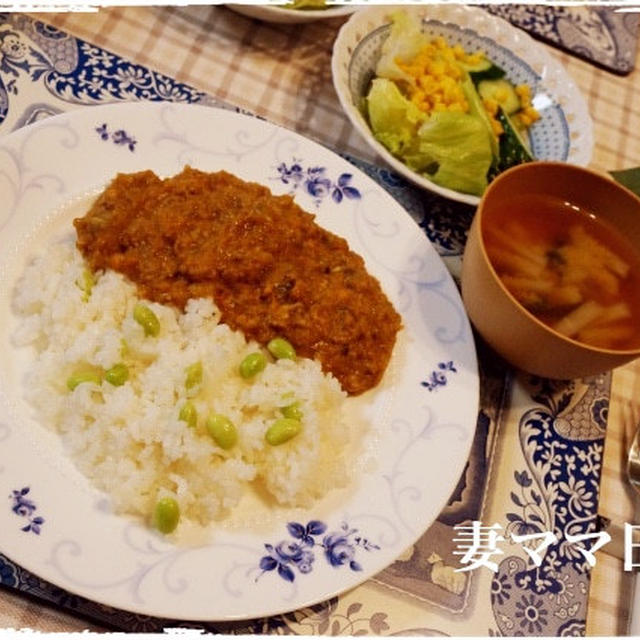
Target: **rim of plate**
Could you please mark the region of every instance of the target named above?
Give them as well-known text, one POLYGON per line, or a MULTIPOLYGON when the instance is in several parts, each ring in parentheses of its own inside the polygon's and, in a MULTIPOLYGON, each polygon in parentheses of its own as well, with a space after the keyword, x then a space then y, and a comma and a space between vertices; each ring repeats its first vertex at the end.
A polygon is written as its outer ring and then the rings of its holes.
POLYGON ((584 96, 563 66, 527 33, 515 27, 503 18, 493 15, 477 7, 447 4, 425 5, 379 6, 362 9, 352 15, 340 29, 333 46, 331 65, 333 84, 341 106, 351 123, 363 139, 382 159, 399 173, 420 187, 452 200, 476 206, 481 197, 463 193, 438 185, 409 168, 375 139, 366 120, 353 100, 349 84, 351 58, 360 43, 374 31, 390 24, 389 16, 390 10, 402 8, 421 20, 438 21, 475 34, 479 39, 492 40, 497 46, 507 50, 542 78, 543 84, 561 107, 569 128, 569 156, 565 162, 586 166, 590 161, 593 149, 593 125, 584 96), (575 121, 587 127, 579 131, 571 128, 575 121), (567 119, 566 108, 570 101, 573 113, 567 119))
MULTIPOLYGON (((454 453, 454 459, 442 463, 446 466, 438 472, 438 480, 445 474, 445 486, 440 486, 435 492, 437 495, 434 501, 432 491, 427 492, 428 507, 422 509, 415 531, 403 532, 400 544, 377 556, 371 556, 370 566, 361 572, 327 574, 331 569, 320 565, 318 568, 318 585, 300 583, 300 599, 287 604, 280 593, 279 606, 272 602, 266 606, 261 599, 253 608, 243 603, 240 609, 226 614, 214 609, 209 612, 210 600, 200 601, 195 605, 189 602, 182 604, 180 610, 167 608, 167 601, 174 607, 181 594, 164 594, 161 597, 152 594, 150 601, 142 604, 132 602, 131 593, 125 589, 125 596, 120 583, 107 593, 99 588, 88 587, 77 578, 68 579, 69 570, 61 571, 55 567, 56 554, 65 543, 65 553, 73 553, 73 547, 68 548, 70 531, 82 530, 75 535, 81 536, 91 530, 90 527, 104 527, 105 536, 138 536, 135 551, 139 551, 138 546, 147 554, 152 552, 164 553, 162 562, 165 562, 167 571, 177 566, 183 557, 179 549, 164 540, 157 540, 157 537, 145 527, 132 523, 127 517, 116 516, 107 512, 101 513, 96 507, 98 494, 104 495, 85 486, 77 489, 73 496, 77 498, 82 491, 82 504, 78 508, 92 506, 89 519, 93 523, 89 525, 81 523, 81 514, 74 514, 73 522, 57 522, 50 516, 52 537, 63 536, 55 540, 50 540, 51 548, 46 548, 45 536, 18 537, 21 535, 11 530, 2 549, 14 561, 38 576, 72 593, 75 593, 94 601, 136 613, 180 620, 244 620, 257 617, 271 616, 313 605, 357 586, 393 562, 409 546, 425 533, 426 530, 435 520, 449 498, 468 460, 476 428, 476 420, 479 400, 479 374, 478 374, 476 350, 468 319, 461 302, 459 293, 448 271, 437 253, 417 225, 397 202, 378 184, 354 166, 331 150, 290 130, 243 113, 201 105, 166 103, 145 103, 110 104, 79 109, 48 118, 18 130, 0 139, 0 176, 7 167, 13 171, 16 166, 16 158, 26 152, 27 146, 34 145, 38 135, 55 135, 55 146, 46 150, 51 138, 45 137, 45 144, 31 149, 31 166, 20 159, 18 171, 38 175, 34 167, 41 166, 51 173, 46 175, 47 179, 58 177, 62 184, 67 171, 83 171, 83 181, 87 175, 100 176, 99 184, 73 184, 73 189, 68 194, 62 189, 57 201, 47 201, 48 212, 33 214, 33 221, 24 221, 25 216, 15 214, 24 212, 25 207, 32 207, 37 201, 13 200, 13 205, 7 204, 10 215, 5 219, 0 208, 0 225, 5 236, 13 234, 18 241, 14 251, 18 251, 31 236, 36 219, 40 224, 61 205, 80 193, 99 188, 114 176, 114 165, 124 172, 165 166, 165 160, 148 160, 154 156, 141 157, 142 166, 138 167, 139 159, 132 160, 125 145, 111 144, 115 142, 114 138, 107 140, 103 137, 101 142, 97 125, 108 121, 131 124, 131 130, 136 131, 133 125, 138 123, 138 142, 151 142, 150 147, 156 146, 163 133, 158 123, 165 117, 170 118, 172 124, 183 128, 179 134, 173 130, 167 138, 170 144, 181 143, 181 136, 192 135, 197 142, 194 147, 197 156, 211 139, 215 151, 220 151, 217 132, 238 127, 232 131, 237 134, 242 131, 241 138, 244 144, 248 142, 245 133, 257 132, 267 134, 267 145, 273 145, 274 149, 298 145, 298 149, 311 153, 314 162, 334 163, 332 166, 340 171, 348 170, 358 182, 379 199, 379 209, 386 217, 391 210, 393 219, 414 238, 417 247, 425 252, 425 264, 430 264, 432 269, 437 265, 437 284, 442 283, 444 293, 451 294, 451 304, 457 313, 460 324, 458 330, 464 339, 454 346, 446 346, 447 357, 452 353, 458 355, 463 366, 443 395, 422 396, 421 406, 425 405, 429 421, 432 417, 432 410, 446 406, 446 420, 454 420, 454 422, 436 423, 438 433, 447 426, 451 441, 441 445, 440 453, 454 453), (47 158, 55 150, 58 153, 63 149, 76 163, 65 165, 57 177, 47 158), (451 396, 446 395, 450 390, 456 397, 466 396, 468 403, 452 403, 457 407, 451 415, 451 396), (87 156, 101 159, 97 167, 89 167, 86 162, 87 156), (120 158, 129 158, 120 169, 120 158), (104 149, 104 156, 95 150, 104 149), (91 131, 92 137, 82 138, 91 131), (466 436, 458 432, 466 429, 466 436), (203 130, 211 131, 203 136, 203 130), (74 152, 74 145, 80 148, 74 152), (432 398, 431 404, 425 398, 432 398), (461 421, 456 423, 453 416, 461 421)), ((8 283, 0 289, 0 295, 8 297, 15 283, 16 272, 19 275, 22 269, 13 263, 18 261, 15 256, 8 255, 0 260, 0 270, 8 283)), ((47 478, 55 485, 51 466, 43 471, 38 465, 44 466, 42 457, 28 464, 33 474, 39 474, 40 490, 45 497, 49 491, 55 496, 60 496, 54 486, 45 487, 47 478)), ((28 419, 21 416, 18 409, 10 411, 8 423, 0 423, 0 440, 12 441, 12 428, 28 419)), ((0 483, 15 485, 15 466, 20 462, 6 459, 0 464, 0 483)), ((417 313, 425 327, 428 321, 424 317, 423 301, 419 300, 416 308, 411 309, 411 315, 403 313, 403 317, 409 323, 415 323, 417 313)), ((0 369, 0 402, 5 405, 11 401, 2 383, 11 382, 4 366, 0 369)), ((223 553, 220 548, 230 544, 226 537, 202 547, 203 552, 210 551, 209 560, 217 550, 218 555, 223 553)), ((29 438, 21 433, 13 441, 14 459, 20 450, 32 451, 24 444, 29 438)), ((104 557, 97 558, 97 554, 86 553, 96 566, 102 567, 108 561, 106 552, 104 557)), ((284 521, 277 524, 282 525, 277 531, 268 531, 274 543, 276 536, 285 537, 284 521)), ((166 164, 171 166, 179 160, 182 164, 189 164, 189 158, 181 154, 166 164)), ((418 472, 422 481, 427 481, 428 474, 436 473, 425 469, 422 463, 418 472)), ((379 497, 367 497, 366 505, 377 504, 379 497)), ((439 358, 444 350, 443 341, 439 336, 438 341, 440 351, 436 351, 439 358)), ((36 188, 34 198, 45 198, 36 188)), ((246 596, 249 601, 260 597, 255 594, 246 596)), ((435 333, 442 327, 428 325, 435 333)), ((194 581, 204 579, 201 573, 194 577, 194 581)), ((255 549, 257 559, 265 553, 255 549)), ((305 517, 314 517, 309 510, 305 510, 305 517)), ((247 153, 254 153, 250 144, 247 144, 247 153)), ((264 594, 275 590, 261 587, 264 594)), ((18 467, 21 474, 27 473, 22 465, 18 467)), ((405 388, 393 393, 407 394, 405 388)), ((414 345, 411 350, 421 350, 419 345, 414 345)), ((200 552, 200 548, 188 550, 193 553, 200 552)), ((220 156, 230 155, 228 148, 220 156)), ((2 337, 3 340, 9 335, 9 328, 2 337)), ((223 160, 212 161, 216 167, 223 160)), ((6 317, 10 317, 11 311, 5 310, 6 317)), ((432 424, 429 422, 421 428, 426 429, 432 424)), ((218 170, 207 166, 203 170, 218 170)), ((136 595, 144 589, 137 587, 136 595)), ((195 558, 188 559, 196 566, 195 558)), ((132 131, 118 131, 126 135, 132 131)), ((103 567, 106 572, 114 567, 103 567)), ((90 482, 83 476, 85 485, 90 482)), ((411 372, 413 384, 415 371, 411 372)), ((382 461, 388 453, 380 456, 382 461)), ((51 180, 52 189, 56 182, 51 180)), ((369 483, 368 478, 361 482, 369 483)), ((169 579, 163 574, 165 582, 169 579)), ((238 167, 241 159, 236 160, 238 167)), ((420 362, 420 371, 424 368, 420 362)), ((11 393, 11 384, 7 385, 11 393)), ((240 541, 245 539, 240 535, 240 541)))
POLYGON ((227 4, 226 6, 235 12, 245 16, 265 21, 280 24, 297 24, 348 16, 355 12, 359 8, 352 5, 347 5, 329 6, 328 8, 319 10, 295 10, 276 5, 246 4, 227 4))

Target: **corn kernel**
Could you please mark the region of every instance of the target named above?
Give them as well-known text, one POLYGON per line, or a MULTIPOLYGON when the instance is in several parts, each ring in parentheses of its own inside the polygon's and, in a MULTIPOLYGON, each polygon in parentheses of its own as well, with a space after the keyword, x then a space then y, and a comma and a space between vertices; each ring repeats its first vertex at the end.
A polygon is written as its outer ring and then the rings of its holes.
POLYGON ((524 111, 523 113, 530 119, 532 123, 540 119, 540 115, 539 113, 535 108, 531 107, 527 107, 524 111))
POLYGON ((483 105, 486 111, 491 115, 495 115, 498 110, 498 102, 492 99, 488 98, 483 100, 483 105))
POLYGON ((440 60, 433 62, 431 66, 432 73, 437 77, 443 77, 445 74, 445 70, 446 70, 444 62, 440 60))
MULTIPOLYGON (((466 54, 463 47, 459 44, 450 47, 443 37, 438 37, 424 47, 414 59, 408 62, 396 60, 398 67, 408 76, 409 80, 404 90, 409 99, 420 109, 428 114, 436 111, 469 112, 469 107, 460 84, 460 79, 466 74, 456 60, 465 60, 471 63, 476 63, 487 59, 482 52, 466 54)), ((494 102, 491 107, 496 113, 498 105, 494 102)))
POLYGON ((532 123, 531 118, 529 118, 529 116, 524 113, 520 113, 519 115, 519 119, 522 124, 526 127, 530 126, 532 123))
POLYGON ((501 135, 504 131, 503 127, 502 127, 501 123, 496 120, 492 119, 491 121, 491 125, 493 130, 496 135, 501 135))

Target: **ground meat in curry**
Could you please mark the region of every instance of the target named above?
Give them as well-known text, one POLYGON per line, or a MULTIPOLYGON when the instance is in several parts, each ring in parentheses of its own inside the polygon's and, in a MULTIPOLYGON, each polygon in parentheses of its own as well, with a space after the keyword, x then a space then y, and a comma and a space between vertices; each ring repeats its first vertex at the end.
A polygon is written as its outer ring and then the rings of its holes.
POLYGON ((187 167, 181 174, 163 180, 150 171, 118 175, 103 192, 86 215, 75 220, 78 247, 93 270, 112 269, 125 275, 136 284, 141 297, 183 309, 188 299, 211 296, 222 313, 222 321, 262 344, 279 335, 289 340, 300 355, 319 360, 324 370, 333 374, 349 394, 359 394, 377 385, 386 369, 401 321, 399 316, 382 291, 378 281, 367 273, 362 258, 350 250, 345 240, 317 226, 313 215, 301 209, 290 196, 275 196, 264 186, 244 181, 224 171, 207 173, 187 167))

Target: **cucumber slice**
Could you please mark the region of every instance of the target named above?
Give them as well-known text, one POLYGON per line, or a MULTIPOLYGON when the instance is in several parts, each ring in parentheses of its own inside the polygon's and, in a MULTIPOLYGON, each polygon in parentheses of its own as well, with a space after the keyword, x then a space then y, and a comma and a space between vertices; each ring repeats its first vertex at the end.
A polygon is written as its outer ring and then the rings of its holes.
POLYGON ((505 132, 500 136, 499 151, 499 170, 503 171, 511 167, 531 161, 534 159, 527 143, 509 116, 503 109, 499 109, 497 117, 505 132))
POLYGON ((466 71, 471 72, 486 72, 494 66, 490 60, 484 57, 479 61, 474 63, 459 61, 460 66, 466 71))
POLYGON ((493 129, 488 115, 481 101, 477 91, 468 74, 467 74, 462 83, 462 88, 469 106, 470 113, 480 118, 484 123, 490 138, 491 150, 495 159, 499 158, 499 143, 498 138, 493 129))
POLYGON ((520 109, 520 100, 512 84, 507 80, 503 78, 492 80, 484 80, 478 83, 478 91, 481 97, 486 100, 489 99, 494 100, 504 111, 508 115, 512 114, 520 109))
POLYGON ((477 86, 481 81, 488 80, 493 80, 503 78, 506 71, 492 63, 488 68, 481 70, 470 70, 469 73, 473 83, 477 86))

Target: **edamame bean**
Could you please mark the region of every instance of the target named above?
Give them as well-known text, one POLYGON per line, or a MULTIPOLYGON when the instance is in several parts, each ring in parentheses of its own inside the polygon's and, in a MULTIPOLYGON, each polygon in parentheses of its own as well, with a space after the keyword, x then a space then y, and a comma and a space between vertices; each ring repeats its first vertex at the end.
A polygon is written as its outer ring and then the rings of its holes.
POLYGON ((300 433, 302 426, 300 420, 284 417, 275 420, 266 431, 265 436, 266 441, 271 445, 276 446, 284 443, 290 440, 300 433))
POLYGON ((274 357, 278 359, 296 359, 296 351, 289 341, 280 337, 276 337, 269 341, 267 348, 274 357))
POLYGON ((300 407, 300 403, 297 401, 288 405, 281 407, 280 411, 285 418, 289 418, 294 419, 299 421, 303 418, 303 413, 300 407))
POLYGON ((231 448, 236 444, 238 436, 236 428, 232 421, 224 415, 213 413, 208 416, 205 425, 209 433, 218 446, 225 450, 231 448))
POLYGON ((203 374, 203 370, 202 363, 199 361, 185 368, 186 377, 185 381, 185 385, 186 389, 190 389, 198 385, 202 382, 203 374))
POLYGON ((87 302, 90 297, 92 289, 95 283, 95 279, 92 272, 88 269, 84 269, 81 277, 79 281, 76 281, 77 286, 80 288, 83 293, 82 298, 83 302, 87 302))
POLYGON ((162 533, 167 534, 175 530, 178 524, 180 516, 180 509, 177 501, 172 497, 162 497, 155 505, 153 516, 153 526, 162 533))
POLYGON ((197 423, 197 411, 194 405, 190 401, 186 401, 181 408, 179 414, 179 420, 186 422, 189 427, 194 428, 197 423))
POLYGON ((133 319, 141 325, 144 330, 145 335, 154 337, 158 335, 160 331, 160 323, 155 313, 147 306, 141 303, 135 305, 133 312, 133 319))
POLYGON ((101 372, 97 370, 83 370, 72 373, 66 381, 67 388, 72 391, 79 385, 87 382, 99 385, 101 384, 102 380, 101 372))
POLYGON ((129 371, 127 366, 122 363, 118 363, 105 372, 105 380, 111 384, 115 386, 121 386, 128 380, 129 376, 129 371))
POLYGON ((245 357, 240 364, 239 369, 240 374, 243 378, 247 379, 251 378, 264 369, 267 363, 265 355, 260 352, 253 352, 245 357))

